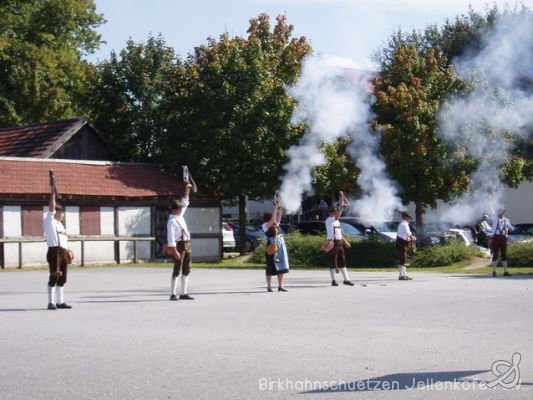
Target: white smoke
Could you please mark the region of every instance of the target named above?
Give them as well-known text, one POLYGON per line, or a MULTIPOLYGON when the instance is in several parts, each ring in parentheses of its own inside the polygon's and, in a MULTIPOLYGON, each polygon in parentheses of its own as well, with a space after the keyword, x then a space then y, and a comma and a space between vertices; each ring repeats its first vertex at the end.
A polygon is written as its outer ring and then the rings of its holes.
POLYGON ((386 175, 384 163, 377 155, 378 141, 369 133, 368 124, 372 118, 364 73, 353 68, 351 63, 339 58, 327 58, 322 56, 309 58, 304 62, 301 77, 294 87, 290 88, 290 94, 298 101, 298 106, 293 116, 293 123, 306 123, 309 129, 301 140, 299 145, 291 147, 288 151, 289 161, 284 167, 286 171, 281 188, 281 195, 284 207, 291 214, 299 209, 303 194, 312 192, 312 173, 314 168, 325 163, 325 158, 321 152, 321 144, 331 143, 348 134, 352 140, 349 151, 361 171, 358 181, 364 196, 353 204, 360 214, 370 215, 372 220, 389 220, 400 202, 396 194, 395 187, 386 175))
POLYGON ((465 98, 453 100, 439 116, 439 133, 444 139, 462 147, 467 153, 478 161, 479 167, 471 177, 470 191, 452 203, 439 208, 437 219, 443 219, 455 223, 470 222, 480 217, 483 212, 491 212, 503 205, 502 201, 504 186, 501 180, 501 168, 510 157, 515 145, 510 134, 527 139, 533 128, 533 42, 533 23, 531 15, 511 15, 501 19, 496 26, 485 38, 486 47, 476 57, 460 60, 455 67, 462 79, 473 79, 477 84, 477 88, 465 98))

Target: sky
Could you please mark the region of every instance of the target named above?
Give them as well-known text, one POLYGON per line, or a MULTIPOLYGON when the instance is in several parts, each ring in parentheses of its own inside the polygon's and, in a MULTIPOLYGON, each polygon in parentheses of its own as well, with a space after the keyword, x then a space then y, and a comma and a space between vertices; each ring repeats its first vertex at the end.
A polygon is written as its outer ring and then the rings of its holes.
MULTIPOLYGON (((335 0, 134 0, 95 0, 97 11, 103 14, 107 22, 97 29, 106 43, 95 53, 87 58, 92 62, 99 62, 108 58, 112 50, 119 52, 130 38, 137 42, 144 42, 151 35, 161 34, 169 46, 173 47, 178 54, 185 58, 196 46, 206 43, 209 37, 218 38, 224 31, 233 36, 246 36, 249 20, 266 11, 273 23, 276 16, 282 14, 287 17, 287 22, 294 26, 294 36, 306 36, 316 53, 351 60, 352 64, 361 68, 371 68, 371 55, 399 28, 403 30, 422 29, 429 24, 442 24, 448 18, 467 13, 469 3, 476 11, 483 11, 488 3, 484 0, 335 0)), ((500 7, 509 6, 514 7, 517 3, 513 1, 491 1, 500 7)), ((533 0, 524 0, 520 3, 533 9, 533 0)))

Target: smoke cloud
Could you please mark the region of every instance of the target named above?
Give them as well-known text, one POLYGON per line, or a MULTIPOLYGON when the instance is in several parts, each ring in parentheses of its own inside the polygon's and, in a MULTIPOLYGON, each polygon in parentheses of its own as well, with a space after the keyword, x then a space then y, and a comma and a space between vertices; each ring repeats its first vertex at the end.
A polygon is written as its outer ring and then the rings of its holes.
POLYGON ((461 59, 455 66, 461 78, 476 82, 476 89, 465 98, 452 100, 448 108, 440 114, 439 123, 441 137, 463 148, 466 153, 478 161, 479 166, 471 178, 470 191, 452 203, 439 208, 437 215, 433 215, 433 219, 443 219, 455 223, 470 222, 480 217, 483 212, 491 212, 503 205, 502 201, 504 186, 501 180, 501 168, 511 156, 516 144, 511 135, 527 140, 532 130, 533 124, 533 37, 533 21, 531 15, 510 15, 501 19, 495 28, 484 38, 486 47, 475 57, 461 59))
POLYGON ((321 143, 332 143, 347 134, 352 139, 349 152, 361 171, 358 183, 362 190, 362 198, 351 203, 359 214, 366 216, 373 221, 390 220, 395 209, 401 205, 395 187, 385 173, 385 164, 378 155, 378 140, 369 132, 368 124, 372 117, 370 110, 370 97, 367 91, 367 81, 364 73, 353 68, 353 64, 346 60, 337 58, 311 57, 304 62, 301 79, 290 89, 290 93, 298 102, 298 106, 293 115, 293 123, 306 123, 309 129, 299 143, 288 150, 289 161, 284 167, 286 171, 281 187, 282 203, 289 213, 294 213, 299 209, 303 194, 312 192, 312 173, 314 168, 325 163, 325 158, 321 152, 321 143))

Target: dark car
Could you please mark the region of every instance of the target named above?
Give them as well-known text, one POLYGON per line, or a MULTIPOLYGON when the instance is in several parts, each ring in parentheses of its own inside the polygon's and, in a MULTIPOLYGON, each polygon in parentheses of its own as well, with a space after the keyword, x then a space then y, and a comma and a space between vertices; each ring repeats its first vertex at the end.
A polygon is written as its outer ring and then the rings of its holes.
MULTIPOLYGON (((250 252, 254 250, 260 243, 266 240, 266 237, 262 230, 256 226, 247 224, 245 227, 246 230, 245 235, 245 241, 244 248, 245 252, 250 252)), ((240 225, 237 223, 230 223, 232 224, 235 241, 235 246, 237 250, 240 248, 240 225)))
MULTIPOLYGON (((295 228, 303 234, 315 235, 319 235, 326 236, 326 227, 324 221, 305 221, 297 224, 295 228)), ((366 238, 364 234, 355 227, 347 223, 340 221, 343 236, 347 238, 364 239, 366 238)))
POLYGON ((520 223, 514 225, 515 227, 520 228, 520 229, 528 234, 533 235, 533 223, 520 223))

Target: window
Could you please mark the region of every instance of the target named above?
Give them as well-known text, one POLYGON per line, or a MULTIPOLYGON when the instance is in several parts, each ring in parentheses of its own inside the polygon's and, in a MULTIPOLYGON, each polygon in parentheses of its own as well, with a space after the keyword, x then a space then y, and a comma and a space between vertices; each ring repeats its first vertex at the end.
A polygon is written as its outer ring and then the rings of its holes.
POLYGON ((43 219, 43 206, 22 206, 22 232, 23 236, 44 236, 43 219))
POLYGON ((86 206, 84 207, 80 207, 80 214, 81 222, 80 231, 81 235, 100 235, 100 207, 90 207, 86 206))

